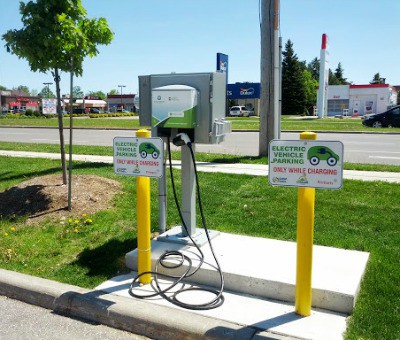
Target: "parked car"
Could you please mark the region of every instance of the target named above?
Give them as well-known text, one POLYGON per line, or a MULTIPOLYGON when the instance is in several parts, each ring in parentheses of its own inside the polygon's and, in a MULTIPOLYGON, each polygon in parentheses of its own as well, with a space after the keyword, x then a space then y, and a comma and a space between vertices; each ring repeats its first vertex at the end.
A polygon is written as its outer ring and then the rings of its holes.
POLYGON ((100 114, 100 110, 96 108, 90 108, 90 112, 89 110, 90 113, 100 114))
POLYGON ((250 116, 250 115, 252 111, 251 111, 244 106, 232 106, 229 112, 229 115, 232 116, 246 117, 250 116))
POLYGON ((84 114, 86 113, 86 109, 84 108, 74 108, 73 111, 74 114, 84 114))
POLYGON ((382 127, 400 127, 400 106, 396 106, 396 107, 390 109, 382 113, 370 115, 365 118, 364 118, 362 123, 364 126, 375 127, 375 128, 382 127))

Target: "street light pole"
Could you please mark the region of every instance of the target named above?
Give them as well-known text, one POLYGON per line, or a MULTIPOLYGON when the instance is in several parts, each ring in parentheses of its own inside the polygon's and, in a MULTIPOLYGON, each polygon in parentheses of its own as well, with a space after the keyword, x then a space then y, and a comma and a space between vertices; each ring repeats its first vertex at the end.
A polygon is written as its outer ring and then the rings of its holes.
POLYGON ((122 103, 122 91, 123 87, 127 87, 124 85, 118 85, 119 88, 120 86, 121 92, 121 110, 123 106, 122 103))
POLYGON ((49 85, 52 85, 54 83, 50 82, 45 82, 42 84, 47 85, 47 98, 49 98, 49 85))

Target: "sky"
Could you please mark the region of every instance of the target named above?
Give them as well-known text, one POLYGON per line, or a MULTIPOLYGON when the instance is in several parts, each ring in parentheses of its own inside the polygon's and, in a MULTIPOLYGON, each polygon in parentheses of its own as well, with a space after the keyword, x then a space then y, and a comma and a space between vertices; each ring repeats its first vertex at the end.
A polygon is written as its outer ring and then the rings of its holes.
MULTIPOLYGON (((216 70, 216 54, 220 52, 229 55, 229 82, 260 82, 260 27, 259 14, 260 0, 82 0, 83 5, 89 18, 105 17, 115 35, 110 45, 98 47, 100 52, 95 58, 86 58, 83 65, 83 77, 74 78, 74 86, 80 86, 84 93, 91 91, 102 91, 106 93, 113 89, 120 91, 119 85, 125 85, 123 93, 138 93, 138 75, 175 73, 212 72, 216 70)), ((299 60, 309 62, 316 57, 320 57, 321 37, 324 32, 329 36, 329 67, 334 71, 340 62, 344 71, 344 77, 355 84, 368 84, 376 73, 385 78, 387 83, 394 85, 400 84, 400 46, 398 42, 400 34, 400 0, 280 0, 280 33, 284 46, 289 38, 299 60)), ((54 82, 50 73, 32 72, 27 61, 5 51, 3 39, 0 43, 0 84, 10 89, 23 85, 40 92, 44 82, 54 82)), ((22 25, 19 12, 19 0, 0 0, 0 35, 11 29, 20 29, 22 25)), ((69 74, 61 73, 61 93, 69 93, 69 74)), ((55 84, 49 87, 55 94, 55 84)))

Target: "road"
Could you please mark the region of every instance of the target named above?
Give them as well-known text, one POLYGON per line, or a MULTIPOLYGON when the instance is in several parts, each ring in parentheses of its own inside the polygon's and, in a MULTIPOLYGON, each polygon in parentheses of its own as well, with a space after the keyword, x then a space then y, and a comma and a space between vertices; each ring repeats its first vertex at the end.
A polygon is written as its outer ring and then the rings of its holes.
POLYGON ((95 340, 99 339, 106 340, 112 340, 116 339, 121 340, 143 340, 148 338, 143 336, 139 336, 131 333, 111 328, 103 325, 95 324, 59 315, 50 310, 24 303, 20 301, 7 298, 0 295, 0 305, 2 325, 0 328, 0 339, 10 339, 29 340, 33 339, 48 340, 82 340, 80 339, 95 340))
MULTIPOLYGON (((341 141, 344 145, 345 162, 362 163, 400 165, 400 134, 371 134, 349 133, 319 133, 317 139, 326 140, 341 141)), ((256 156, 258 153, 258 132, 234 132, 226 137, 225 141, 218 145, 196 145, 196 151, 203 152, 256 156)), ((39 143, 59 143, 58 128, 16 128, 0 127, 0 141, 39 143)), ((134 136, 136 132, 128 130, 77 129, 74 130, 73 141, 74 145, 89 145, 112 146, 114 137, 119 136, 134 136)), ((281 138, 288 140, 299 140, 299 133, 289 133, 283 132, 281 138)), ((69 143, 69 130, 65 130, 65 137, 66 143, 69 143)))

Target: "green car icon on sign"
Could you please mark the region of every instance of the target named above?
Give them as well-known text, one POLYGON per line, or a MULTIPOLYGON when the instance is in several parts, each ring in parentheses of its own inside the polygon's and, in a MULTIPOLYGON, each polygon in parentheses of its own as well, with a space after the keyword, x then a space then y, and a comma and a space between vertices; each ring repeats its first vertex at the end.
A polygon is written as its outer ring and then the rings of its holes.
POLYGON ((339 156, 335 153, 329 148, 325 146, 315 146, 313 147, 312 147, 308 150, 307 157, 311 164, 314 166, 318 165, 321 160, 326 160, 328 165, 331 166, 335 166, 339 160, 339 156))
POLYGON ((146 142, 145 143, 141 143, 139 146, 139 152, 142 158, 146 158, 148 154, 152 154, 151 155, 153 159, 157 159, 160 153, 160 152, 152 143, 146 142))

